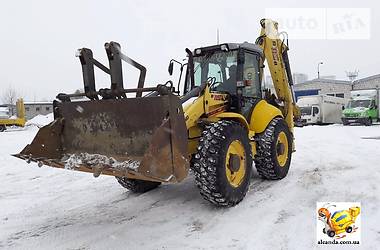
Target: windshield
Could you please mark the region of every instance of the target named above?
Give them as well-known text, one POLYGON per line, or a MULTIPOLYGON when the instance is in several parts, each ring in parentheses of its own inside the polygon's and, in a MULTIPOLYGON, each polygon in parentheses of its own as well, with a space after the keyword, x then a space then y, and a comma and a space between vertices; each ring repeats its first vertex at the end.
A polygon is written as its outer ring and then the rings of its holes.
POLYGON ((352 100, 348 102, 347 108, 352 108, 363 107, 368 108, 370 105, 371 104, 371 100, 352 100))
POLYGON ((194 57, 194 78, 195 86, 199 86, 203 83, 207 81, 212 82, 211 89, 213 91, 217 91, 234 93, 236 90, 236 80, 237 58, 237 51, 214 51, 203 55, 194 57))
POLYGON ((312 107, 300 107, 301 115, 311 115, 312 107))

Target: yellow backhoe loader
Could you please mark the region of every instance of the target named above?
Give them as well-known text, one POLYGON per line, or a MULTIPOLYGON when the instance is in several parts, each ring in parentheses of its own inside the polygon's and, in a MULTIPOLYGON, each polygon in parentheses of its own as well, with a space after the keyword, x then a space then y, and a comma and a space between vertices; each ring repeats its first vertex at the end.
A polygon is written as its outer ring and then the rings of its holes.
MULTIPOLYGON (((119 44, 115 42, 106 43, 105 47, 110 67, 105 66, 94 58, 91 50, 87 48, 79 49, 77 55, 81 61, 84 83, 84 93, 68 94, 59 94, 54 102, 54 121, 40 130, 31 144, 27 145, 16 157, 42 165, 88 172, 98 176, 102 174, 115 176, 121 185, 134 192, 144 192, 157 187, 162 183, 178 183, 186 178, 191 167, 194 173, 196 182, 201 194, 205 199, 218 206, 232 206, 240 202, 246 194, 249 187, 253 165, 263 178, 274 180, 284 178, 288 172, 294 147, 293 124, 295 105, 292 88, 292 80, 287 51, 287 38, 279 39, 284 33, 279 33, 277 23, 268 19, 261 20, 262 31, 255 44, 249 43, 227 43, 198 48, 193 51, 186 49, 188 60, 186 64, 181 64, 181 73, 177 89, 171 81, 156 87, 144 87, 146 68, 122 53, 119 44), (137 88, 133 89, 123 89, 122 60, 141 71, 137 88), (111 88, 96 90, 94 72, 95 66, 111 76, 111 88), (273 79, 276 95, 267 90, 261 89, 261 84, 265 59, 266 59, 273 79), (184 88, 180 91, 182 69, 185 69, 184 88), (131 93, 135 93, 136 97, 130 97, 131 93), (83 96, 86 100, 76 99, 83 96)), ((172 59, 167 70, 172 74, 174 63, 180 63, 172 59)))

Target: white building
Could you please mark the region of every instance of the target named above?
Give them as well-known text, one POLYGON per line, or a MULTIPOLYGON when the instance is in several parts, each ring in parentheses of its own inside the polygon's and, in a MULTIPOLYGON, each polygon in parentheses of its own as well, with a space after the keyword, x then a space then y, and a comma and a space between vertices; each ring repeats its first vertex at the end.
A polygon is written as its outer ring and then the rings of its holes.
POLYGON ((350 81, 337 80, 327 79, 315 79, 298 84, 294 85, 294 88, 296 99, 300 96, 304 96, 313 95, 323 94, 340 97, 350 98, 350 91, 352 90, 369 89, 380 88, 380 74, 360 79, 352 82, 350 81))
POLYGON ((298 84, 303 83, 307 81, 308 81, 308 75, 301 73, 293 73, 293 80, 294 84, 298 84))
POLYGON ((360 79, 353 82, 353 88, 354 90, 367 89, 380 88, 380 74, 378 74, 376 75, 360 79))
POLYGON ((345 98, 350 98, 350 92, 352 89, 352 83, 349 81, 336 80, 326 79, 314 79, 306 82, 294 85, 294 90, 296 99, 301 96, 305 96, 323 94, 340 97, 345 98))
POLYGON ((53 106, 52 102, 26 102, 24 103, 25 107, 25 112, 27 120, 28 119, 30 119, 38 115, 46 115, 53 112, 53 106))

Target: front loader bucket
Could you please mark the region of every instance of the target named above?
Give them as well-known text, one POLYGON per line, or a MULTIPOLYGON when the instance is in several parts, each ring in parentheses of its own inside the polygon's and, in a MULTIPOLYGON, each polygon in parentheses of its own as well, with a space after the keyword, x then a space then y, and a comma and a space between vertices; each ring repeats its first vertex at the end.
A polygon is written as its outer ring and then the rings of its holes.
POLYGON ((152 97, 99 100, 71 102, 54 102, 55 119, 52 123, 40 129, 32 143, 26 146, 21 152, 15 156, 28 161, 38 162, 39 166, 45 165, 94 173, 95 176, 103 174, 154 181, 167 182, 177 182, 183 180, 187 175, 189 166, 187 150, 187 131, 180 99, 169 92, 168 95, 152 97))

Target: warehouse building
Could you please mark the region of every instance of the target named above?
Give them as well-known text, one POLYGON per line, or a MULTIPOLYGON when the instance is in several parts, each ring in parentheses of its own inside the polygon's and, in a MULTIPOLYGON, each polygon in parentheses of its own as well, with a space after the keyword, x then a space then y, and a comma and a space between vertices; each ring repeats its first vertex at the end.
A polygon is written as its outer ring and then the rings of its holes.
MULTIPOLYGON (((24 102, 25 110, 25 115, 27 120, 31 119, 38 115, 46 115, 53 112, 53 106, 52 102, 24 102)), ((16 105, 6 104, 2 104, 4 105, 0 105, 1 108, 7 108, 9 111, 9 116, 16 116, 17 112, 16 109, 16 105)))
POLYGON ((304 82, 308 81, 308 75, 301 73, 293 73, 292 77, 293 79, 293 83, 296 84, 304 83, 304 82))
POLYGON ((26 102, 24 103, 25 107, 26 118, 29 120, 38 115, 46 115, 53 112, 53 106, 52 102, 26 102))
POLYGON ((380 74, 378 74, 376 75, 360 79, 353 82, 353 90, 367 89, 380 88, 380 74))
POLYGON ((371 89, 380 88, 380 74, 360 79, 352 82, 350 81, 339 80, 329 79, 316 79, 297 84, 294 85, 295 96, 297 100, 301 96, 305 96, 322 94, 340 97, 345 98, 350 98, 350 90, 371 89))
POLYGON ((326 79, 314 79, 306 82, 294 85, 295 96, 297 100, 301 96, 305 96, 322 94, 340 97, 345 98, 350 98, 350 92, 352 89, 352 83, 349 81, 338 80, 326 79))

